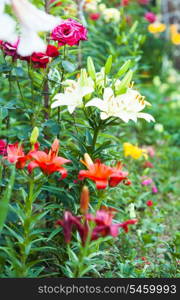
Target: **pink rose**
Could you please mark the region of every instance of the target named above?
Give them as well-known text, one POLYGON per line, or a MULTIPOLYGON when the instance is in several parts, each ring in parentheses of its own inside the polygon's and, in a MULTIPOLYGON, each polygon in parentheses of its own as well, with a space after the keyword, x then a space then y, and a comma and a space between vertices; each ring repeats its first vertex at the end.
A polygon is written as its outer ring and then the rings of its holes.
POLYGON ((56 41, 58 41, 59 46, 62 46, 68 44, 69 46, 78 45, 80 40, 87 40, 87 30, 83 25, 72 19, 68 19, 64 21, 61 24, 54 28, 53 32, 52 30, 51 38, 56 41))
POLYGON ((151 12, 147 12, 144 16, 147 21, 151 23, 154 23, 156 20, 156 15, 155 14, 151 12))

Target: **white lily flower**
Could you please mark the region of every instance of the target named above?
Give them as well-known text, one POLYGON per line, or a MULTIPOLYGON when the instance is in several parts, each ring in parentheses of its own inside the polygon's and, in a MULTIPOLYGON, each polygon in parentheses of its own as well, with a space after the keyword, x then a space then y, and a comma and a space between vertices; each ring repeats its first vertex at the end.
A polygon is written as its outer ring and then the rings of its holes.
POLYGON ((28 56, 35 52, 45 52, 47 47, 44 41, 40 38, 38 34, 39 32, 50 31, 55 27, 60 24, 61 19, 59 17, 55 17, 37 8, 32 4, 26 0, 0 0, 3 1, 0 6, 0 38, 4 41, 11 42, 9 43, 15 42, 15 36, 17 42, 17 37, 15 34, 15 30, 16 24, 14 20, 8 15, 4 13, 4 6, 7 2, 7 4, 11 4, 15 14, 20 24, 20 39, 17 50, 17 53, 22 56, 28 56))
POLYGON ((11 0, 12 5, 15 13, 21 26, 21 35, 20 40, 17 51, 21 56, 26 56, 30 55, 34 52, 45 52, 47 47, 43 40, 39 37, 38 32, 49 31, 59 24, 61 20, 59 17, 55 17, 45 12, 38 9, 33 5, 26 0, 11 0))
POLYGON ((149 122, 151 121, 155 121, 153 117, 149 114, 139 112, 144 109, 146 105, 150 105, 149 103, 145 101, 143 97, 136 91, 132 89, 128 89, 128 91, 124 94, 117 96, 115 96, 113 91, 112 88, 106 88, 104 91, 103 100, 98 98, 95 98, 90 101, 86 104, 87 108, 89 106, 94 106, 100 109, 102 111, 101 112, 100 116, 102 120, 106 119, 110 117, 117 117, 121 119, 127 123, 130 119, 137 123, 137 118, 142 118, 149 122))
POLYGON ((110 88, 105 88, 103 98, 103 100, 99 98, 94 98, 86 104, 86 107, 93 106, 94 106, 100 109, 101 111, 101 112, 100 116, 103 120, 113 116, 114 117, 116 117, 118 107, 116 99, 114 95, 114 93, 112 89, 110 88))
POLYGON ((87 77, 85 81, 83 77, 83 72, 81 72, 81 75, 77 81, 73 80, 67 80, 63 83, 66 87, 64 93, 60 93, 55 96, 54 99, 56 100, 51 106, 51 108, 55 108, 61 106, 68 106, 68 112, 72 114, 76 108, 76 107, 80 107, 83 106, 83 97, 90 94, 94 91, 94 83, 92 79, 87 77))
POLYGON ((0 40, 2 40, 6 42, 15 43, 17 40, 17 36, 15 31, 16 27, 16 23, 8 14, 4 13, 4 10, 5 4, 9 4, 10 3, 9 0, 1 0, 0 3, 0 40))

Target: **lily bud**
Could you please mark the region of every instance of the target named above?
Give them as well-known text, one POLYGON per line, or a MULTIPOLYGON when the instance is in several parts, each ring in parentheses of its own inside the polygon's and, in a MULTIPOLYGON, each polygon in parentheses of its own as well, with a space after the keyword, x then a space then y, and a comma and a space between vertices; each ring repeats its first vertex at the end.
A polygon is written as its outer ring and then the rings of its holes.
POLYGON ((51 153, 54 153, 52 154, 57 155, 59 150, 59 141, 56 137, 51 147, 51 153))
POLYGON ((117 95, 121 94, 125 92, 126 92, 127 89, 132 79, 133 74, 132 70, 129 70, 128 72, 120 82, 120 83, 117 87, 117 95))
POLYGON ((89 190, 87 186, 84 186, 81 193, 80 204, 80 210, 82 214, 86 214, 88 212, 89 202, 89 190))
POLYGON ((88 72, 91 78, 94 80, 96 79, 96 72, 95 67, 93 61, 91 57, 88 57, 87 62, 87 66, 88 72))
POLYGON ((88 85, 88 78, 86 69, 81 69, 80 80, 80 84, 81 86, 85 86, 88 85))
POLYGON ((34 145, 37 141, 39 135, 39 131, 38 127, 34 127, 34 128, 31 134, 30 141, 31 145, 34 145))
POLYGON ((106 75, 110 73, 112 65, 112 55, 110 55, 107 60, 105 66, 105 73, 106 75))
POLYGON ((120 69, 116 75, 116 78, 118 78, 125 74, 128 70, 130 66, 131 62, 131 60, 129 60, 125 62, 120 69))
POLYGON ((84 157, 85 162, 88 166, 93 164, 93 162, 91 158, 87 152, 86 154, 85 152, 84 157))
POLYGON ((132 219, 136 218, 136 214, 134 205, 132 202, 129 206, 129 210, 130 218, 132 219))

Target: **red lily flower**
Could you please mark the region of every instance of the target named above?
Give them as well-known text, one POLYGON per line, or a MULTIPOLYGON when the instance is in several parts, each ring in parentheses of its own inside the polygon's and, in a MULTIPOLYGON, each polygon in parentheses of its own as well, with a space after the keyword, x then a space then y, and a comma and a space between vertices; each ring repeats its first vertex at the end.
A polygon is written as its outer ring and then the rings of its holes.
POLYGON ((116 211, 115 209, 104 207, 106 208, 102 208, 96 212, 96 216, 90 215, 92 214, 86 215, 86 219, 95 222, 97 226, 93 229, 92 236, 91 240, 95 240, 99 238, 100 236, 104 237, 110 235, 114 237, 117 237, 119 233, 119 228, 121 227, 126 231, 124 232, 128 232, 128 225, 131 224, 135 224, 137 221, 137 219, 131 220, 129 220, 123 223, 119 223, 115 224, 112 223, 114 215, 115 215, 116 211))
POLYGON ((87 170, 81 170, 79 173, 78 178, 79 180, 83 180, 84 178, 88 178, 95 182, 96 184, 97 189, 105 189, 108 185, 109 183, 109 186, 113 187, 117 186, 122 180, 125 184, 129 184, 129 182, 127 177, 128 173, 122 171, 122 166, 120 162, 118 163, 116 167, 111 167, 104 164, 98 159, 93 163, 93 162, 90 157, 86 152, 84 156, 84 161, 80 161, 89 169, 87 170))
POLYGON ((128 226, 129 225, 135 224, 139 221, 136 219, 132 219, 128 220, 124 222, 121 224, 118 225, 123 228, 126 233, 129 231, 128 226))
POLYGON ((10 163, 14 163, 16 164, 16 168, 20 169, 24 168, 25 165, 28 158, 25 154, 23 150, 23 146, 21 146, 18 142, 14 144, 11 144, 7 145, 7 156, 4 157, 4 159, 7 159, 10 163))
POLYGON ((59 225, 63 227, 64 234, 65 240, 66 243, 70 243, 72 236, 72 234, 73 226, 74 228, 75 226, 79 233, 83 244, 84 244, 87 238, 88 232, 88 225, 86 221, 83 225, 81 222, 80 223, 82 217, 76 217, 71 214, 72 213, 67 211, 64 213, 64 217, 63 220, 58 220, 55 225, 59 225))
POLYGON ((128 176, 128 172, 123 172, 122 169, 123 166, 122 166, 121 162, 118 162, 116 167, 112 168, 113 172, 114 171, 112 175, 110 177, 109 182, 109 186, 114 187, 118 185, 119 183, 123 181, 125 185, 126 184, 130 184, 130 182, 127 177, 128 176))
POLYGON ((73 227, 75 227, 79 233, 80 236, 82 241, 82 244, 85 245, 89 232, 90 234, 89 227, 89 221, 95 222, 95 226, 91 234, 91 241, 96 240, 101 237, 105 237, 109 235, 114 236, 112 237, 117 237, 119 233, 119 228, 121 227, 126 231, 124 232, 128 232, 128 225, 137 223, 137 219, 128 220, 128 221, 121 223, 114 224, 112 223, 114 215, 115 215, 117 209, 104 207, 102 208, 96 212, 96 217, 91 214, 87 214, 84 216, 80 216, 76 217, 71 214, 71 212, 65 212, 63 220, 58 220, 55 225, 59 225, 63 227, 64 234, 65 238, 65 242, 68 243, 71 241, 73 227))
POLYGON ((33 169, 36 168, 40 168, 43 173, 47 175, 49 175, 55 172, 57 172, 61 173, 61 179, 62 179, 66 178, 67 174, 67 170, 61 166, 64 164, 69 162, 71 161, 64 158, 58 156, 59 147, 59 143, 58 139, 55 139, 53 143, 49 152, 47 153, 43 151, 31 151, 29 154, 29 155, 33 161, 29 163, 28 168, 29 173, 32 173, 33 169))

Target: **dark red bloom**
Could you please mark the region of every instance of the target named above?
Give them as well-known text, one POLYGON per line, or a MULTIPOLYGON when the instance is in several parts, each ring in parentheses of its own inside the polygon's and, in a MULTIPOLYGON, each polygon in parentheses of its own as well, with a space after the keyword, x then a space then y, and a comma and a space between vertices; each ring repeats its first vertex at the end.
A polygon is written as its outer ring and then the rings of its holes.
POLYGON ((148 200, 146 203, 146 205, 150 207, 153 206, 153 201, 152 200, 148 200))
POLYGON ((72 236, 72 231, 74 226, 79 233, 82 241, 84 244, 87 238, 88 230, 88 225, 86 221, 85 224, 82 224, 81 222, 81 218, 83 217, 76 217, 71 214, 72 213, 67 211, 64 214, 64 216, 63 220, 58 220, 55 225, 59 225, 63 227, 64 234, 65 240, 66 243, 70 243, 72 236))
POLYGON ((127 233, 129 229, 128 230, 128 225, 132 225, 137 223, 138 220, 136 219, 130 219, 132 220, 128 220, 124 222, 121 224, 120 225, 121 229, 122 227, 126 233, 127 233))
POLYGON ((58 48, 52 45, 48 45, 47 48, 46 53, 40 53, 42 52, 36 53, 36 52, 31 55, 32 56, 22 58, 22 59, 32 63, 33 67, 36 68, 46 68, 48 63, 50 62, 51 58, 53 58, 59 56, 59 53, 58 48))
POLYGON ((7 144, 4 140, 0 140, 0 155, 1 155, 3 156, 7 154, 7 144))
POLYGON ((121 3, 122 6, 128 6, 129 4, 129 0, 122 0, 121 3))
POLYGON ((49 175, 55 172, 57 172, 61 173, 61 179, 63 179, 67 177, 67 171, 62 165, 71 161, 59 156, 58 157, 59 146, 59 142, 56 138, 53 143, 49 152, 47 153, 43 151, 32 151, 29 153, 29 157, 33 160, 29 163, 28 168, 29 173, 32 173, 33 169, 36 168, 40 168, 43 173, 47 175, 49 175))
POLYGON ((89 18, 94 21, 98 20, 100 18, 100 14, 98 13, 91 13, 90 15, 89 13, 89 18))
POLYGON ((53 45, 48 45, 47 48, 46 52, 47 56, 51 57, 52 58, 59 56, 59 52, 57 47, 53 45))
POLYGON ((104 207, 97 211, 95 216, 91 214, 87 214, 84 216, 75 217, 69 212, 65 212, 63 220, 59 220, 55 223, 63 227, 63 229, 65 238, 65 242, 67 243, 71 242, 73 226, 78 231, 82 241, 83 246, 86 242, 88 235, 91 234, 90 239, 91 241, 96 240, 101 237, 105 237, 109 235, 114 236, 112 237, 117 237, 119 233, 119 228, 123 228, 125 232, 128 232, 128 225, 137 223, 137 219, 134 219, 126 221, 127 222, 113 224, 112 222, 114 216, 116 212, 116 209, 112 208, 104 207), (89 222, 93 222, 95 225, 91 233, 90 230, 89 222))
POLYGON ((146 161, 143 165, 144 168, 154 168, 154 166, 150 161, 146 161))
POLYGON ((19 39, 15 44, 7 43, 9 42, 4 42, 0 40, 0 49, 2 49, 5 55, 10 56, 14 59, 12 60, 15 60, 19 58, 21 57, 17 54, 17 48, 19 43, 19 39))

